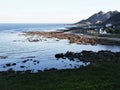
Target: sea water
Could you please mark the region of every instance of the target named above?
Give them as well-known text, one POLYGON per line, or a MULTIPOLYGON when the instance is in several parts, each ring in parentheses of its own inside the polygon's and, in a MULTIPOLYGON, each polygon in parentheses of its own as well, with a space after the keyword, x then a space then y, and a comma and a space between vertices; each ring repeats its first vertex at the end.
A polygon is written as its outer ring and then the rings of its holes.
MULTIPOLYGON (((53 31, 61 29, 64 29, 66 26, 63 24, 0 24, 0 64, 0 71, 6 71, 10 69, 12 69, 16 71, 20 71, 31 70, 34 72, 36 72, 39 70, 48 70, 53 68, 58 69, 67 69, 78 68, 78 67, 86 65, 86 64, 78 60, 72 61, 71 61, 67 59, 62 59, 58 60, 55 58, 55 54, 58 53, 66 53, 67 51, 80 52, 83 50, 90 50, 94 51, 105 50, 110 50, 114 52, 119 52, 120 50, 120 46, 110 45, 87 45, 73 44, 69 44, 69 41, 67 40, 58 40, 54 38, 50 39, 51 38, 43 38, 43 40, 38 42, 30 42, 26 39, 29 37, 24 37, 26 36, 22 35, 23 32, 34 31, 53 31), (13 63, 17 65, 12 65, 13 63), (6 57, 7 58, 2 58, 2 57, 6 57)), ((88 62, 87 64, 89 64, 88 62)))

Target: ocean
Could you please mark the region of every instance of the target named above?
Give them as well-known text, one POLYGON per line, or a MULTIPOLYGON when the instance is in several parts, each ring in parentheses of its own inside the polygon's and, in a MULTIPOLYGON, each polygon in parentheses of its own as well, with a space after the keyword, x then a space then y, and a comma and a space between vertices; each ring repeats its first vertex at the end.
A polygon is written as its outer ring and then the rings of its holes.
POLYGON ((0 32, 18 32, 31 31, 54 31, 58 29, 65 29, 65 27, 70 27, 68 25, 62 24, 0 24, 0 32))
MULTIPOLYGON (((120 51, 120 46, 110 45, 88 45, 74 44, 76 43, 70 44, 68 40, 59 40, 55 38, 42 38, 41 36, 41 41, 37 42, 30 42, 26 39, 30 36, 25 37, 27 36, 21 35, 24 33, 22 32, 35 31, 55 31, 61 29, 63 29, 69 26, 67 26, 63 24, 0 24, 0 71, 6 71, 12 69, 16 71, 23 71, 30 70, 33 72, 37 72, 38 70, 45 71, 43 70, 56 69, 68 69, 79 68, 82 64, 82 66, 86 65, 85 63, 77 60, 73 61, 71 61, 67 59, 61 59, 57 60, 55 57, 55 54, 58 53, 66 53, 67 51, 80 52, 83 50, 90 50, 94 51, 105 50, 110 50, 114 52, 116 52, 120 51)), ((89 63, 90 62, 86 63, 89 64, 89 63)))

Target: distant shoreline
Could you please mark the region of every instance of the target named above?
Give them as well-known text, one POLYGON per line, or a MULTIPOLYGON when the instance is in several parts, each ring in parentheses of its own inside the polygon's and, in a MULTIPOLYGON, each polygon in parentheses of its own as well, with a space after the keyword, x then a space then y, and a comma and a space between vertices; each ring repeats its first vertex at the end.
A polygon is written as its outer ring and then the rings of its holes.
MULTIPOLYGON (((58 30, 60 31, 47 32, 43 32, 45 31, 41 32, 37 31, 33 32, 23 32, 24 34, 23 35, 27 36, 31 35, 30 36, 38 35, 39 36, 43 36, 47 38, 51 38, 64 39, 68 39, 69 41, 69 43, 86 44, 89 44, 94 45, 98 44, 107 45, 116 45, 120 46, 120 41, 118 40, 116 40, 108 38, 94 37, 88 37, 85 35, 76 34, 69 32, 71 31, 58 30)), ((29 40, 32 42, 37 42, 40 40, 38 39, 34 40, 29 40)))

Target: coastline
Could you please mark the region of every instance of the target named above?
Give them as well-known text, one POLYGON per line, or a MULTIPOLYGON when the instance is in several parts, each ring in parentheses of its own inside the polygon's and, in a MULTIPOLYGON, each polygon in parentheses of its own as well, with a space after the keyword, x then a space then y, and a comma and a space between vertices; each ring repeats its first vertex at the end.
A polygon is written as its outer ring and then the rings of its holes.
MULTIPOLYGON (((118 82, 119 82, 120 78, 119 80, 120 65, 119 60, 117 56, 116 52, 111 52, 106 54, 106 52, 106 51, 102 53, 92 52, 86 51, 84 55, 80 57, 76 57, 78 58, 82 58, 85 63, 90 61, 93 64, 89 64, 85 66, 83 65, 78 68, 74 67, 74 68, 61 69, 59 70, 55 68, 47 69, 43 71, 40 70, 36 73, 32 72, 33 69, 28 69, 21 71, 18 70, 18 71, 13 70, 12 67, 16 66, 20 63, 13 62, 15 63, 7 63, 6 65, 11 68, 7 71, 1 71, 0 74, 0 88, 3 90, 9 89, 14 90, 23 90, 30 89, 30 88, 38 90, 43 89, 49 90, 50 89, 59 89, 63 90, 63 86, 65 90, 74 90, 77 85, 77 89, 102 89, 104 90, 105 88, 109 89, 113 89, 118 88, 120 87, 118 82), (96 55, 100 55, 98 58, 94 57, 94 53, 96 55), (110 60, 108 57, 109 57, 110 54, 110 60), (99 57, 99 61, 97 61, 98 59, 99 57), (107 55, 109 56, 106 57, 106 56, 107 55), (106 58, 108 58, 107 61, 106 58), (91 60, 86 60, 89 59, 91 60), (84 57, 85 55, 85 59, 84 57)), ((104 42, 102 41, 97 43, 96 39, 85 37, 87 36, 81 35, 80 35, 68 32, 59 31, 55 31, 51 32, 26 32, 20 33, 20 36, 25 36, 25 40, 20 41, 20 42, 24 42, 23 43, 27 41, 31 44, 31 43, 34 44, 31 48, 39 47, 36 45, 36 42, 40 43, 38 45, 40 45, 41 41, 41 39, 48 38, 56 38, 58 39, 54 39, 57 41, 66 39, 69 40, 69 43, 86 44, 94 45, 98 44, 102 44, 101 42, 104 42), (93 44, 92 40, 95 40, 96 42, 94 43, 93 44), (42 37, 44 38, 39 38, 42 37), (29 37, 30 35, 30 39, 29 37)), ((37 56, 31 55, 33 56, 25 57, 24 55, 23 59, 21 68, 26 68, 24 65, 27 63, 31 64, 30 63, 30 62, 36 65, 39 65, 37 64, 41 63, 41 59, 37 59, 35 57, 37 56)), ((72 53, 73 62, 76 58, 74 54, 78 55, 81 54, 78 49, 77 52, 64 53, 61 49, 59 52, 63 52, 63 54, 69 55, 65 58, 71 59, 71 55, 72 53)), ((116 45, 115 43, 113 44, 110 42, 108 43, 109 40, 103 43, 104 44, 112 45, 116 45)), ((3 60, 7 60, 4 58, 9 58, 9 56, 2 56, 4 57, 0 57, 1 58, 3 58, 3 60)), ((12 43, 16 43, 19 42, 19 41, 15 41, 12 43)), ((64 62, 65 64, 66 59, 61 62, 64 62)), ((54 60, 53 60, 49 62, 52 63, 53 63, 54 60)), ((37 48, 37 50, 42 50, 39 48, 37 48)), ((25 46, 23 44, 24 48, 27 44, 25 44, 25 46)), ((40 56, 40 52, 38 55, 40 56)), ((58 60, 56 61, 60 61, 62 60, 58 60)), ((48 62, 47 60, 46 64, 48 62)), ((60 64, 61 63, 57 64, 60 65, 60 64)), ((55 53, 53 56, 54 57, 55 53)))
MULTIPOLYGON (((41 32, 35 31, 37 32, 24 32, 24 34, 22 35, 29 36, 33 36, 37 35, 38 36, 42 36, 48 38, 54 38, 61 39, 65 39, 69 40, 69 43, 86 44, 84 45, 88 44, 93 45, 99 44, 104 45, 116 45, 120 46, 120 40, 119 39, 117 40, 113 39, 106 37, 108 38, 98 37, 90 36, 89 38, 88 36, 81 34, 83 35, 79 34, 76 34, 69 31, 60 31, 46 32, 41 32)), ((39 37, 38 39, 32 40, 29 39, 28 41, 34 42, 38 42, 39 41, 39 37)))

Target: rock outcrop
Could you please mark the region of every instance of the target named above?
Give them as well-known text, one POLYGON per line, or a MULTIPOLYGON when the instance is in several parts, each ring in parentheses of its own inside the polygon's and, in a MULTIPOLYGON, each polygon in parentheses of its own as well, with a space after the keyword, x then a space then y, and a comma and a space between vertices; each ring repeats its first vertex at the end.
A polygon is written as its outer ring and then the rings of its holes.
POLYGON ((68 51, 64 54, 63 53, 59 53, 54 56, 58 59, 60 58, 64 58, 62 59, 67 58, 70 60, 75 60, 75 59, 85 62, 97 63, 104 62, 116 62, 116 63, 120 62, 120 52, 117 52, 105 51, 102 50, 97 52, 89 51, 84 51, 77 53, 72 52, 68 51))

